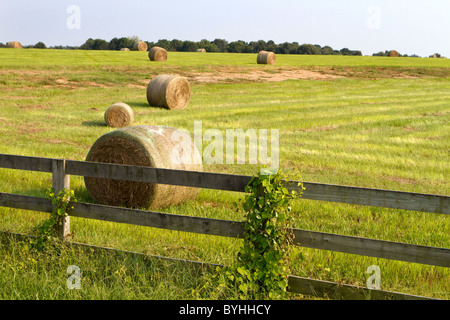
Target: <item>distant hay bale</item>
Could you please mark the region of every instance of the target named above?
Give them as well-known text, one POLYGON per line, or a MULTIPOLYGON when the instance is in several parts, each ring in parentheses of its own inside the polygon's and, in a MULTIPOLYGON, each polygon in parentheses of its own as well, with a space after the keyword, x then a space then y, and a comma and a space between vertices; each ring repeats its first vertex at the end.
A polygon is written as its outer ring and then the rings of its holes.
POLYGON ((106 111, 104 115, 105 121, 109 127, 119 128, 129 126, 134 122, 134 112, 130 106, 122 102, 118 102, 110 106, 106 111))
MULTIPOLYGON (((102 136, 93 144, 87 156, 86 161, 92 162, 109 163, 140 166, 179 170, 202 171, 201 156, 190 135, 185 131, 163 126, 132 126, 124 128, 117 129, 102 136)), ((159 184, 137 182, 118 180, 85 177, 85 185, 92 198, 98 203, 115 206, 125 206, 129 208, 160 208, 181 203, 186 201, 195 199, 201 189, 196 188, 159 184)))
POLYGON ((121 48, 120 51, 130 51, 130 49, 128 48, 121 48))
POLYGON ((202 48, 201 49, 197 49, 197 52, 202 52, 202 53, 206 52, 206 49, 202 48))
POLYGON ((5 45, 9 48, 22 48, 22 46, 20 42, 16 41, 10 41, 12 42, 7 42, 7 45, 5 45))
POLYGON ((133 50, 143 51, 147 51, 148 47, 146 43, 144 41, 140 41, 136 43, 133 46, 133 50))
POLYGON ((163 48, 155 46, 156 47, 152 47, 149 51, 149 58, 151 61, 155 61, 162 62, 167 61, 168 55, 167 51, 163 48))
POLYGON ((393 50, 389 52, 389 56, 392 57, 399 57, 399 52, 395 51, 397 50, 393 50))
POLYGON ((147 101, 151 106, 162 107, 170 109, 182 109, 186 108, 190 101, 191 95, 190 85, 187 79, 183 77, 172 75, 159 75, 152 79, 148 85, 147 90, 147 101))
POLYGON ((276 64, 276 57, 275 53, 267 51, 260 51, 258 54, 257 59, 257 63, 260 64, 272 64, 272 65, 276 64))

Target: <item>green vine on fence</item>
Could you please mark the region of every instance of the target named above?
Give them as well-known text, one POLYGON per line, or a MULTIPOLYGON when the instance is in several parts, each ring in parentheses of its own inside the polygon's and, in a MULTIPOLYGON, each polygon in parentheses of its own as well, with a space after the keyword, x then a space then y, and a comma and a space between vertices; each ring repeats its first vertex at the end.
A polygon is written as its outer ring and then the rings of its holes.
POLYGON ((243 245, 238 254, 236 263, 221 270, 219 278, 218 294, 232 295, 232 298, 249 300, 284 299, 289 297, 288 290, 289 263, 287 263, 288 252, 293 240, 293 236, 290 231, 293 222, 290 203, 291 199, 301 196, 303 189, 302 183, 298 184, 300 192, 296 191, 289 192, 283 183, 283 174, 279 172, 274 175, 260 175, 253 178, 246 188, 247 194, 241 203, 246 214, 243 245))
POLYGON ((51 202, 54 207, 51 214, 49 218, 41 223, 36 229, 36 238, 32 240, 32 246, 40 251, 44 249, 45 244, 49 241, 58 239, 55 233, 55 227, 62 224, 63 219, 68 216, 68 212, 74 207, 72 203, 77 201, 74 194, 73 190, 66 189, 62 189, 57 195, 54 188, 48 188, 46 191, 46 196, 51 202))

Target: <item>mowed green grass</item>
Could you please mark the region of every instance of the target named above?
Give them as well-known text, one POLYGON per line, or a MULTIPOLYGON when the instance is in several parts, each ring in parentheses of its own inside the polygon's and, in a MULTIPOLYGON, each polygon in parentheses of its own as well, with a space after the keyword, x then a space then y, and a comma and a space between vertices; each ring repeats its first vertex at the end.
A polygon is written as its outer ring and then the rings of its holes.
MULTIPOLYGON (((84 160, 91 145, 102 135, 112 130, 104 124, 103 113, 113 102, 127 102, 135 112, 135 125, 165 125, 194 131, 194 121, 202 121, 203 130, 219 129, 225 137, 227 129, 279 129, 280 167, 288 172, 292 169, 301 170, 304 181, 449 195, 450 105, 450 62, 446 59, 277 55, 277 66, 256 66, 256 54, 170 53, 167 63, 151 63, 145 53, 136 52, 41 50, 31 49, 22 50, 2 49, 0 53, 0 153, 84 160), (192 99, 187 109, 172 111, 148 106, 145 95, 146 85, 155 75, 164 73, 185 75, 191 80, 192 99), (323 80, 305 79, 274 82, 246 81, 232 78, 217 82, 196 82, 196 74, 219 76, 224 70, 238 75, 261 71, 275 75, 286 70, 300 72, 306 70, 342 77, 323 80)), ((160 266, 150 265, 146 269, 125 259, 108 259, 69 253, 59 263, 45 256, 38 268, 33 260, 38 261, 25 247, 4 241, 0 251, 4 258, 0 270, 0 284, 4 289, 1 298, 26 299, 87 299, 91 298, 160 299, 196 298, 191 289, 200 290, 203 280, 180 267, 173 274, 160 266), (77 264, 76 259, 86 272, 83 289, 76 293, 65 288, 65 264, 77 264), (97 277, 104 264, 118 272, 102 281, 97 277), (121 294, 117 292, 119 287, 127 288, 121 294), (159 269, 161 278, 154 278, 159 269)), ((296 228, 432 246, 449 248, 449 219, 443 215, 312 201, 296 200, 293 204, 296 228)), ((382 269, 382 289, 447 299, 449 295, 449 271, 443 268, 301 248, 301 255, 292 254, 292 272, 296 275, 365 286, 367 266, 376 264, 382 269)), ((73 241, 171 257, 226 264, 233 260, 240 240, 228 239, 72 218, 73 241)), ((234 203, 244 195, 203 189, 196 201, 163 210, 167 212, 241 221, 244 213, 235 211, 234 203)), ((49 174, 0 169, 0 191, 42 196, 52 182, 49 174)), ((0 208, 0 230, 30 234, 46 214, 0 208)), ((205 164, 205 171, 253 175, 258 171, 257 165, 205 164)), ((80 201, 92 202, 81 177, 72 177, 71 185, 80 201)))

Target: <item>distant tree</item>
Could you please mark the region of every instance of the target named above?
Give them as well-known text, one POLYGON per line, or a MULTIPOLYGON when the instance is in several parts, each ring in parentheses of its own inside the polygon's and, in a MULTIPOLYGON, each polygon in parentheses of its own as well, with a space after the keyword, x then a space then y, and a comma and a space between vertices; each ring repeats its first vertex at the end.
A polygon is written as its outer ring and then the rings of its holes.
POLYGON ((206 51, 209 52, 220 52, 220 50, 214 43, 210 42, 208 46, 205 47, 206 51))
POLYGON ((298 42, 292 42, 290 48, 290 53, 292 54, 296 54, 298 52, 299 46, 300 46, 298 42))
POLYGON ((119 39, 115 37, 116 38, 111 39, 108 44, 108 50, 120 50, 121 48, 119 46, 119 39))
POLYGON ((210 46, 211 43, 209 43, 211 42, 205 39, 203 39, 198 42, 197 43, 198 48, 205 48, 205 49, 210 46))
POLYGON ((35 48, 44 49, 48 48, 46 46, 43 42, 39 42, 35 44, 34 47, 35 48))
POLYGON ((293 54, 297 53, 299 45, 297 44, 299 43, 294 43, 284 42, 277 47, 276 53, 287 54, 293 54))
POLYGON ((134 45, 136 43, 140 41, 140 38, 137 36, 134 35, 132 36, 127 37, 130 42, 134 45))
POLYGON ((277 47, 276 43, 272 40, 268 40, 270 41, 267 41, 267 49, 266 49, 267 51, 276 52, 277 48, 277 47))
POLYGON ((377 53, 373 53, 372 56, 385 56, 385 53, 381 51, 377 53))
POLYGON ((249 43, 249 46, 252 48, 252 52, 257 53, 263 50, 267 50, 267 48, 268 46, 266 41, 262 40, 257 40, 259 41, 253 41, 249 43))
POLYGON ((172 49, 171 46, 171 42, 170 44, 169 40, 165 39, 161 39, 159 40, 155 43, 155 47, 156 46, 163 48, 168 51, 172 49))
POLYGON ((340 50, 341 54, 344 55, 350 55, 350 50, 348 48, 344 48, 340 50))
POLYGON ((299 46, 298 51, 299 54, 310 55, 320 55, 321 53, 321 49, 320 49, 316 46, 309 44, 303 44, 299 46))
POLYGON ((206 50, 208 52, 220 52, 220 50, 218 46, 213 42, 215 41, 208 41, 207 39, 203 39, 196 43, 198 49, 202 48, 206 50))
POLYGON ((228 42, 226 40, 222 39, 216 39, 212 41, 212 45, 213 44, 218 48, 220 52, 224 52, 226 51, 228 46, 228 42))
POLYGON ((194 43, 196 42, 186 40, 185 42, 184 40, 180 51, 189 52, 195 52, 198 48, 197 43, 194 43))
POLYGON ((334 49, 329 46, 325 46, 321 48, 321 54, 324 55, 333 55, 334 53, 334 49))
POLYGON ((95 39, 94 41, 93 50, 107 50, 108 48, 108 42, 106 40, 100 39, 95 39))
POLYGON ((242 40, 237 40, 239 41, 234 41, 228 44, 227 52, 240 53, 251 53, 252 51, 252 49, 249 44, 242 40))
POLYGON ((87 50, 108 50, 108 43, 106 40, 100 39, 95 39, 89 38, 84 44, 80 46, 80 49, 87 50))
POLYGON ((172 39, 170 43, 170 48, 171 46, 172 50, 177 51, 181 51, 181 50, 183 43, 182 41, 177 39, 172 39))
POLYGON ((132 49, 132 48, 134 44, 133 40, 127 37, 122 37, 118 39, 116 48, 118 48, 115 50, 121 50, 119 49, 125 48, 132 49))
POLYGON ((340 50, 341 54, 343 55, 360 56, 362 55, 361 51, 357 50, 351 50, 347 48, 344 48, 340 50))
POLYGON ((85 42, 85 43, 80 46, 80 49, 85 50, 92 50, 94 43, 94 39, 90 38, 85 42))

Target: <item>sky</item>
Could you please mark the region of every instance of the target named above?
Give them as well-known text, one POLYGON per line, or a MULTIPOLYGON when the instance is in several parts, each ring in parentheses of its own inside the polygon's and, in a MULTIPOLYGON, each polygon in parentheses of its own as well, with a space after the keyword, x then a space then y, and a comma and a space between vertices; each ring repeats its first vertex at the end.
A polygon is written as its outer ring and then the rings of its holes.
POLYGON ((40 41, 47 45, 80 46, 89 38, 110 40, 115 37, 136 36, 145 41, 156 41, 160 39, 174 39, 195 41, 221 39, 229 41, 243 40, 247 42, 261 40, 272 40, 276 43, 292 42, 328 45, 337 50, 344 48, 362 51, 363 55, 371 55, 379 51, 396 50, 402 54, 428 56, 437 53, 450 58, 450 0, 264 0, 99 0, 0 0, 0 42, 19 41, 24 45, 35 44, 40 41))

